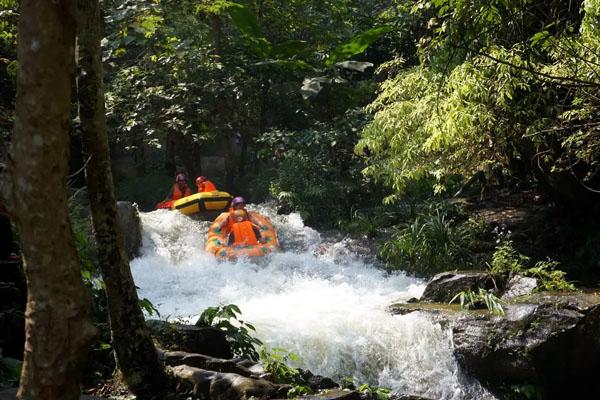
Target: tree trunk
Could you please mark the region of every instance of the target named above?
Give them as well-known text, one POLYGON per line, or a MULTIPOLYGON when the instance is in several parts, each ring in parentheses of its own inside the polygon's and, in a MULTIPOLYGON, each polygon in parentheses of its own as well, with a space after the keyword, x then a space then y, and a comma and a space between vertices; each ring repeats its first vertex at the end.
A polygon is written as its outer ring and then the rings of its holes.
POLYGON ((123 239, 122 229, 117 217, 117 210, 110 161, 106 122, 102 81, 102 70, 100 44, 100 13, 98 0, 77 0, 78 24, 79 66, 81 71, 78 80, 79 112, 85 150, 91 158, 86 168, 86 177, 91 207, 93 225, 97 244, 99 265, 105 282, 112 337, 118 366, 127 384, 140 399, 159 397, 165 388, 166 376, 163 368, 159 363, 157 353, 146 326, 131 273, 123 239))
POLYGON ((80 399, 80 379, 88 348, 97 333, 89 318, 90 298, 81 280, 80 265, 68 216, 67 188, 71 80, 74 70, 74 56, 75 34, 72 3, 66 0, 48 1, 22 0, 19 27, 18 58, 20 67, 17 80, 16 119, 12 145, 12 155, 9 167, 13 177, 10 193, 10 206, 19 228, 28 293, 26 316, 26 340, 23 367, 18 395, 22 399, 80 399))

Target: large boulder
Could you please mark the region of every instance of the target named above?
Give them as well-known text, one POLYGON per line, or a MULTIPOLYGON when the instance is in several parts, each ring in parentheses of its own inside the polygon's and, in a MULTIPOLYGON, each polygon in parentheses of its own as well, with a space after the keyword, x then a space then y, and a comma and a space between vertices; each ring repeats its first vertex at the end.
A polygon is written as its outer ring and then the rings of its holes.
POLYGON ((538 286, 538 282, 536 278, 530 277, 525 277, 518 274, 513 274, 508 281, 505 288, 504 292, 501 297, 502 300, 508 300, 527 295, 532 294, 536 290, 538 286))
POLYGON ((142 243, 141 221, 140 220, 137 205, 134 203, 123 201, 117 201, 117 214, 122 227, 125 248, 130 260, 140 255, 139 253, 142 243))
POLYGON ((234 360, 224 359, 212 357, 201 354, 182 352, 184 351, 173 351, 163 353, 162 357, 165 364, 169 366, 187 365, 189 366, 217 372, 224 372, 235 373, 243 376, 250 377, 254 375, 250 369, 245 367, 243 363, 238 363, 234 360))
POLYGON ((454 353, 460 365, 469 373, 492 387, 502 385, 534 384, 540 387, 545 399, 582 398, 600 398, 600 382, 597 378, 600 363, 600 296, 593 294, 556 294, 540 293, 528 296, 505 306, 506 316, 493 316, 487 313, 475 312, 464 313, 454 321, 453 330, 454 353))
POLYGON ((186 365, 180 365, 173 368, 173 373, 175 377, 182 381, 190 383, 193 387, 194 394, 199 395, 212 400, 246 400, 252 397, 262 399, 275 397, 278 393, 278 387, 270 382, 263 379, 259 379, 242 376, 234 373, 225 373, 210 371, 186 365))
POLYGON ((223 359, 229 359, 233 357, 232 351, 223 331, 210 327, 199 327, 192 325, 188 325, 157 320, 147 320, 146 323, 153 337, 158 341, 162 348, 181 351, 189 353, 196 353, 223 359))
POLYGON ((446 272, 435 275, 427 285, 421 298, 421 302, 433 302, 446 303, 450 302, 457 293, 468 290, 476 292, 480 288, 488 290, 492 289, 498 292, 503 291, 505 284, 505 278, 501 276, 493 276, 487 272, 475 271, 457 271, 455 272, 446 272))

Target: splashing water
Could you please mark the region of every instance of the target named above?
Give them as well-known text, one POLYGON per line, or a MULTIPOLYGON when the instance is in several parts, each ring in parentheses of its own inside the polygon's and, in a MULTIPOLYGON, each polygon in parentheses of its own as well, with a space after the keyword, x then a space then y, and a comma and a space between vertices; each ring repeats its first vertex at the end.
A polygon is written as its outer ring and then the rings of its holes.
POLYGON ((165 317, 194 321, 204 308, 220 304, 237 304, 243 312, 242 318, 257 327, 256 336, 269 347, 281 347, 300 355, 304 369, 339 380, 350 375, 356 377, 357 381, 392 388, 395 392, 413 394, 439 399, 494 399, 477 383, 461 375, 452 353, 450 330, 418 313, 394 317, 385 310, 393 301, 419 297, 424 289, 424 283, 401 273, 387 274, 376 266, 374 260, 357 256, 352 250, 357 243, 349 238, 338 241, 323 240, 318 232, 304 225, 298 214, 278 215, 268 205, 248 207, 270 217, 285 251, 272 254, 261 260, 240 260, 233 262, 219 262, 202 250, 210 222, 197 222, 179 213, 162 210, 141 214, 144 233, 142 256, 132 261, 132 271, 141 296, 149 298, 165 317))

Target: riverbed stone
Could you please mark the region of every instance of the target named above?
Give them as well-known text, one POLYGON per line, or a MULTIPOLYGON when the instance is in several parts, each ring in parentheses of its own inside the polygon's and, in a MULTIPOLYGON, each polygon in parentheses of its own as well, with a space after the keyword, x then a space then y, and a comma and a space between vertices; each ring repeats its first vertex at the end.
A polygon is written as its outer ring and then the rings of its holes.
POLYGON ((263 379, 259 379, 246 377, 233 373, 225 373, 210 371, 185 365, 179 365, 172 369, 174 376, 179 379, 188 382, 193 385, 193 390, 196 395, 200 395, 213 400, 246 400, 252 397, 264 399, 273 397, 278 393, 277 386, 263 379))
POLYGON ((545 399, 582 398, 600 398, 600 381, 597 376, 600 366, 600 298, 597 294, 538 293, 505 305, 506 316, 493 316, 488 313, 466 312, 456 319, 452 330, 455 356, 462 368, 470 374, 491 387, 506 385, 534 384, 541 388, 545 399))
POLYGON ((158 320, 147 320, 146 323, 152 335, 159 343, 162 348, 170 350, 201 354, 222 359, 229 359, 233 357, 232 351, 223 331, 212 327, 201 327, 158 320))
POLYGON ((319 375, 314 375, 311 371, 307 370, 300 370, 300 376, 303 381, 315 392, 321 390, 331 389, 340 387, 341 386, 330 378, 319 375))
POLYGON ((502 300, 509 300, 518 297, 527 295, 532 294, 537 287, 538 286, 538 282, 536 278, 529 277, 525 277, 517 274, 513 274, 509 279, 506 285, 505 290, 501 297, 502 300))
POLYGON ((340 389, 330 389, 317 394, 312 395, 300 396, 296 399, 303 400, 360 400, 361 398, 360 394, 356 390, 340 389))
POLYGON ((423 302, 433 302, 446 303, 450 302, 457 293, 468 290, 476 292, 480 288, 488 290, 493 290, 497 292, 502 291, 505 285, 505 278, 498 276, 493 276, 487 272, 481 271, 455 271, 453 272, 445 272, 435 275, 427 285, 420 300, 423 302))
POLYGON ((140 250, 142 243, 142 235, 141 222, 138 209, 137 204, 125 201, 117 201, 117 216, 121 224, 122 228, 125 249, 130 260, 140 255, 140 250))
POLYGON ((217 372, 227 372, 236 373, 240 375, 248 377, 253 376, 253 373, 247 368, 242 365, 237 364, 234 360, 223 359, 212 357, 206 355, 194 353, 190 353, 179 351, 163 352, 163 359, 165 364, 169 366, 187 365, 193 367, 204 369, 217 372))

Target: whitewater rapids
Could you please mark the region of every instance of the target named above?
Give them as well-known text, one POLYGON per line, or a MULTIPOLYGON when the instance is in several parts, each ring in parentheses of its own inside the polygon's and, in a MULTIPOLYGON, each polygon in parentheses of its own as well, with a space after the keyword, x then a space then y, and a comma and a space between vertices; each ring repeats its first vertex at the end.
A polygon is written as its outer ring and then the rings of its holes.
POLYGON ((462 375, 452 354, 452 343, 449 327, 443 327, 420 313, 392 316, 385 310, 392 302, 421 296, 425 283, 402 273, 388 274, 381 270, 372 258, 356 256, 352 250, 355 244, 350 238, 337 241, 321 237, 317 231, 305 226, 298 214, 278 215, 268 206, 248 206, 253 210, 269 216, 274 224, 284 251, 258 261, 219 262, 203 250, 209 223, 195 221, 179 213, 162 210, 141 214, 143 229, 142 255, 131 262, 131 267, 140 297, 151 299, 163 318, 193 322, 206 307, 232 303, 241 307, 242 319, 256 326, 256 335, 268 348, 281 347, 301 356, 301 367, 338 380, 352 376, 359 382, 391 388, 394 392, 447 400, 494 399, 477 382, 462 375))

